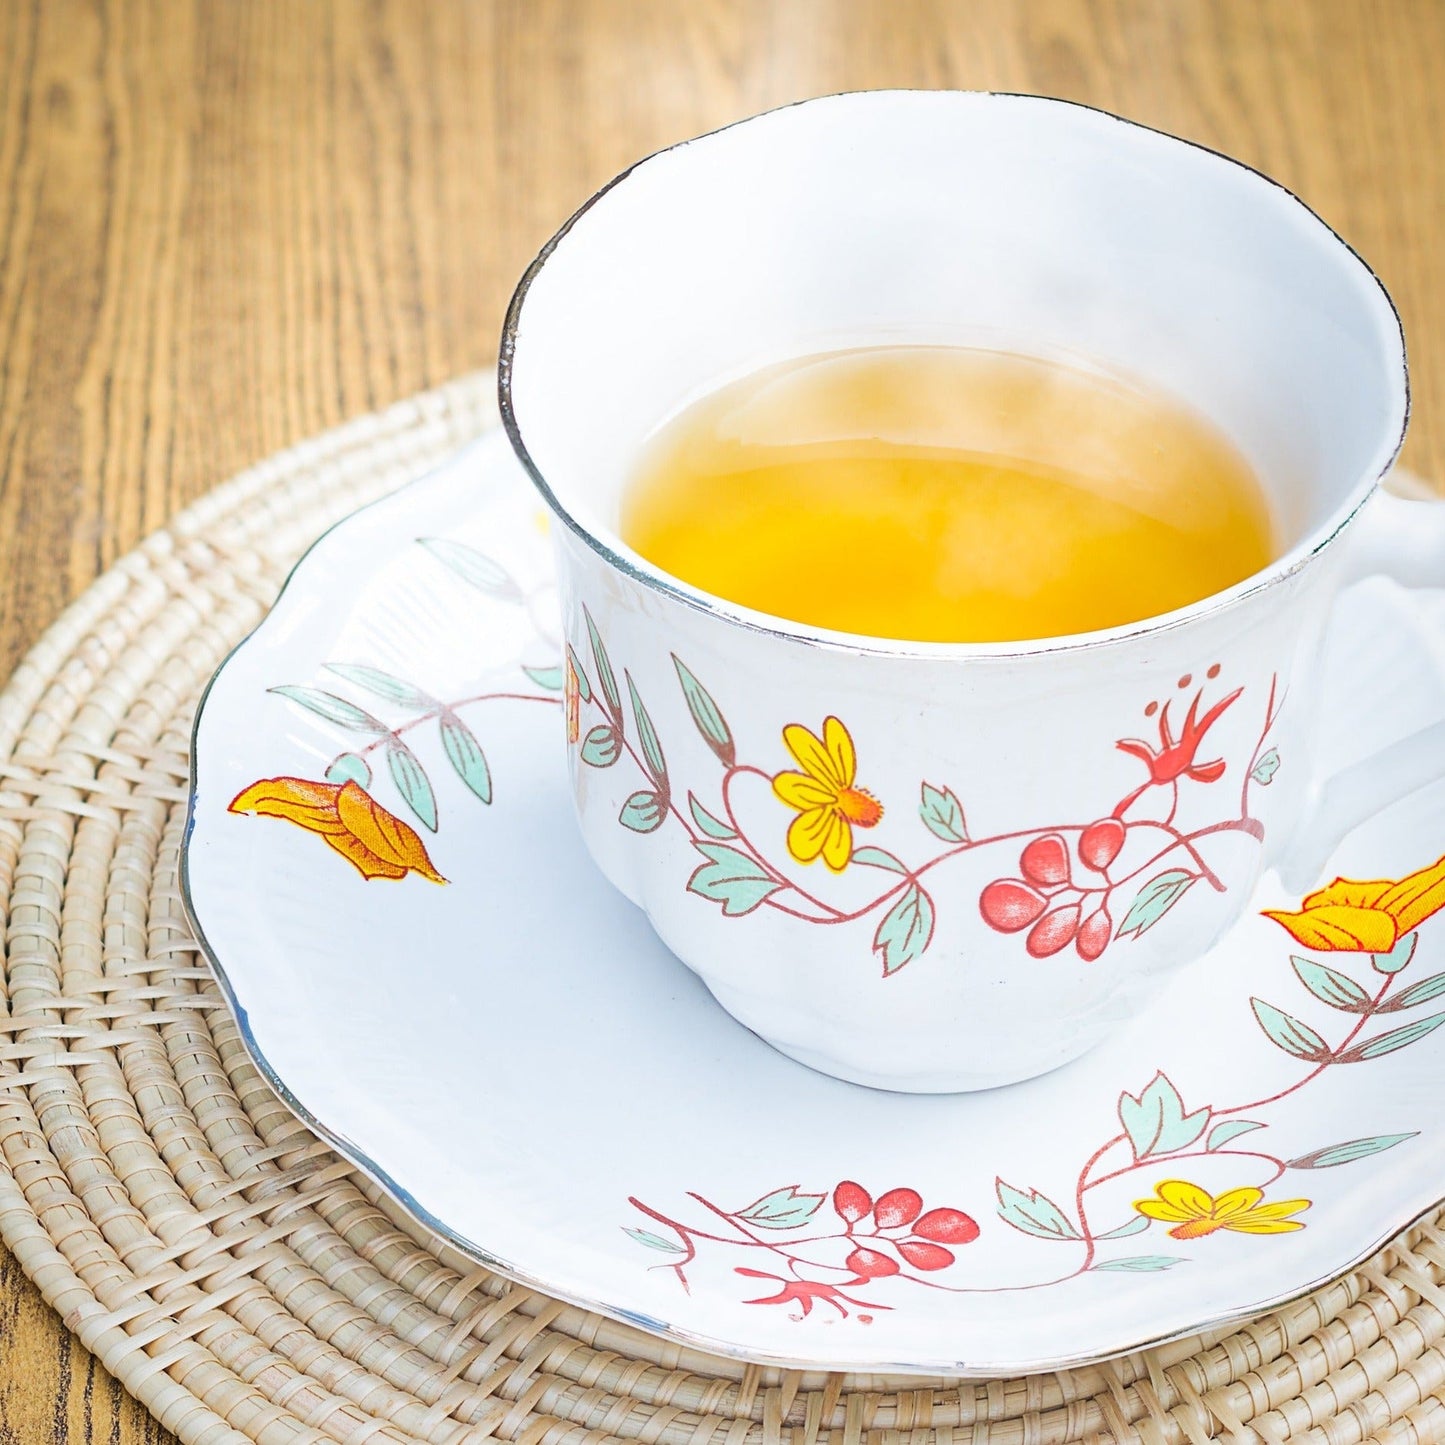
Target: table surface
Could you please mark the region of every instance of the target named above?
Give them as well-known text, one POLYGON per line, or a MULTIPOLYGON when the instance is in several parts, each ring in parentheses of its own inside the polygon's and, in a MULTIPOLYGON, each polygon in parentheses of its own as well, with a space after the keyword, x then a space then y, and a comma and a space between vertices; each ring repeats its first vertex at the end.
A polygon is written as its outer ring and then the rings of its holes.
MULTIPOLYGON (((242 467, 303 437, 493 360, 504 303, 521 268, 575 204, 635 157, 678 139, 797 97, 871 86, 1031 90, 1086 101, 1226 151, 1276 176, 1325 217, 1379 272, 1400 306, 1411 350, 1415 409, 1405 462, 1445 480, 1445 5, 1439 0, 674 0, 368 0, 86 0, 0 0, 0 677, 69 600, 176 510, 242 467)), ((170 1440, 66 1332, 8 1257, 0 1253, 0 1440, 133 1443, 170 1440)))

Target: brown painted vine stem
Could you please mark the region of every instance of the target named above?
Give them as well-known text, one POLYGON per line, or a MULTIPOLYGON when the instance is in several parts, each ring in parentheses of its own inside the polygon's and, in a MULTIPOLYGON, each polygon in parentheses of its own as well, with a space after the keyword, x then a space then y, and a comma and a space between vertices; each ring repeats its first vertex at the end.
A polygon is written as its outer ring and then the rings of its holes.
POLYGON ((514 701, 561 705, 562 697, 552 694, 531 694, 504 691, 479 694, 430 709, 376 737, 370 742, 358 748, 345 750, 359 756, 367 754, 421 725, 463 708, 486 702, 514 701))
POLYGON ((1386 976, 1383 983, 1370 1000, 1368 1011, 1362 1014, 1353 1028, 1331 1051, 1329 1056, 1317 1063, 1315 1067, 1295 1084, 1273 1094, 1252 1102, 1216 1112, 1220 1114, 1234 1114, 1252 1111, 1277 1102, 1300 1089, 1338 1062, 1339 1057, 1355 1040, 1375 1015, 1398 976, 1392 974, 1386 976))
POLYGON ((1240 811, 1242 817, 1249 817, 1249 791, 1255 769, 1259 762, 1266 742, 1284 702, 1284 696, 1277 696, 1278 677, 1272 676, 1264 724, 1242 781, 1240 811))

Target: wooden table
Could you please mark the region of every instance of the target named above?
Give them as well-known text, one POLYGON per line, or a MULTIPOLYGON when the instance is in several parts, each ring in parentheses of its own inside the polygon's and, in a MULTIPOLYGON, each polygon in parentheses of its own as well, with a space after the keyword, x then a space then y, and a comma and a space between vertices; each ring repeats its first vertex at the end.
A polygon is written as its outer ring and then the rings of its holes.
MULTIPOLYGON (((71 597, 177 509, 246 464, 295 440, 491 360, 510 287, 535 250, 579 201, 629 161, 664 144, 799 96, 886 85, 1039 91, 1084 100, 1227 151, 1275 175, 1324 215, 1377 268, 1401 308, 1412 353, 1415 411, 1406 462, 1440 480, 1445 467, 1445 2, 1421 0, 628 0, 325 3, 321 0, 0 0, 0 676, 71 597)), ((0 1260, 0 1440, 134 1443, 169 1439, 76 1344, 7 1257, 0 1260)))

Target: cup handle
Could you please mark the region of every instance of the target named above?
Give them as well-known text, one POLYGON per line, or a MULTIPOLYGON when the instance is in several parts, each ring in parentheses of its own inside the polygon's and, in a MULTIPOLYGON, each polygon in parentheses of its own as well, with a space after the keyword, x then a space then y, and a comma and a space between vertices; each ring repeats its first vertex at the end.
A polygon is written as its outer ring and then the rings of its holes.
MULTIPOLYGON (((1329 858, 1346 834, 1380 810, 1445 775, 1445 723, 1443 719, 1345 768, 1315 786, 1293 838, 1276 865, 1282 882, 1291 893, 1300 893, 1314 885, 1329 858)), ((1345 585, 1375 574, 1384 574, 1409 587, 1445 586, 1445 501, 1408 498, 1380 489, 1369 499, 1358 521, 1346 562, 1345 585)))

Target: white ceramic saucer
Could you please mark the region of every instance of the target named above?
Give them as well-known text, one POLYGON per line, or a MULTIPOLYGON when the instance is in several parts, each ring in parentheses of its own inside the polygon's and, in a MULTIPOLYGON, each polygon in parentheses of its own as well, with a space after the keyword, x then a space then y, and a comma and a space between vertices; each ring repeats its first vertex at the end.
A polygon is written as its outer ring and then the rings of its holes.
MULTIPOLYGON (((1259 910, 1299 908, 1268 880, 1242 924, 1110 1043, 1056 1074, 991 1094, 921 1097, 874 1092, 820 1076, 777 1054, 730 1019, 585 858, 569 804, 550 554, 540 510, 499 434, 489 435, 437 473, 342 523, 303 560, 268 620, 219 670, 196 723, 192 818, 185 859, 189 906, 259 1066, 302 1115, 431 1225, 496 1269, 643 1328, 727 1354, 811 1368, 996 1375, 1076 1364, 1244 1317, 1308 1291, 1360 1261, 1444 1195, 1445 913, 1426 919, 1391 956, 1305 948, 1259 910)), ((1445 713, 1445 598, 1370 582, 1345 596, 1333 635, 1323 765, 1336 766, 1445 713)), ((1445 852, 1445 780, 1352 835, 1330 868, 1354 879, 1403 879, 1445 852)), ((1379 887, 1346 901, 1382 909, 1379 887)))

